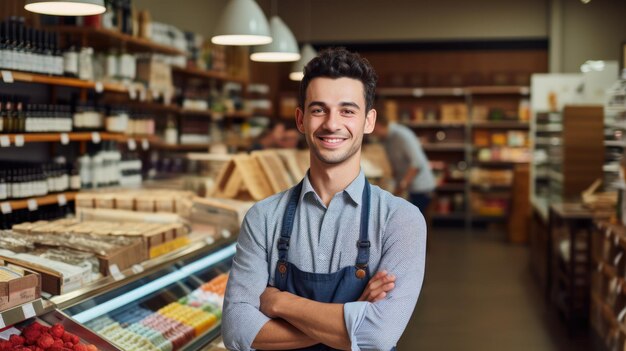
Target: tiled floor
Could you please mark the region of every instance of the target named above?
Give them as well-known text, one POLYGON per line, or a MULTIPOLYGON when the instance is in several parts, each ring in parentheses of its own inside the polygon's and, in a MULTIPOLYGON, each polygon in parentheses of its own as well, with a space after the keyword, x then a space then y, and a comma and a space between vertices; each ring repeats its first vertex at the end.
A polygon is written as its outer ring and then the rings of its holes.
POLYGON ((518 350, 549 351, 573 351, 592 350, 588 336, 569 337, 563 324, 552 307, 546 303, 529 266, 529 247, 507 244, 501 236, 478 231, 471 233, 447 230, 435 232, 430 236, 424 285, 412 319, 398 345, 398 350, 480 351, 514 351, 518 350))

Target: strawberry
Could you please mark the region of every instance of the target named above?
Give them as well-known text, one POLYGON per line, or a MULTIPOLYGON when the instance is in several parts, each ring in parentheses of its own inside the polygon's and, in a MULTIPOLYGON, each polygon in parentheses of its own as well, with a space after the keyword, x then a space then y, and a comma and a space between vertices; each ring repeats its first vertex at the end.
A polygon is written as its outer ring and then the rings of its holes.
POLYGON ((10 336, 9 341, 11 342, 13 346, 19 346, 24 344, 25 342, 25 338, 16 334, 14 334, 10 336))
POLYGON ((54 344, 54 340, 51 335, 50 335, 46 333, 44 334, 42 334, 42 335, 37 342, 37 345, 42 348, 45 349, 49 348, 50 347, 54 344))
POLYGON ((87 345, 86 344, 88 351, 98 351, 98 349, 95 345, 91 344, 87 345))
POLYGON ((64 346, 64 344, 62 340, 58 339, 56 339, 55 341, 54 339, 54 343, 50 346, 53 347, 58 347, 63 348, 64 346))
POLYGON ((51 327, 50 332, 54 338, 61 338, 64 334, 65 330, 63 326, 60 324, 55 324, 55 325, 51 327))

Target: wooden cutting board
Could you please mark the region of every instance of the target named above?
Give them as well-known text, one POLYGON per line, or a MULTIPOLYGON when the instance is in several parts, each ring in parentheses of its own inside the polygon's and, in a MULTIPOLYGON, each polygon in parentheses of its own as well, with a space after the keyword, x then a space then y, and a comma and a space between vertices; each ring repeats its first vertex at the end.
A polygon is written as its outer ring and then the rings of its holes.
POLYGON ((274 193, 281 192, 288 189, 294 185, 293 181, 282 160, 276 151, 272 150, 264 150, 262 151, 256 151, 251 154, 252 157, 258 161, 262 169, 265 173, 274 193))

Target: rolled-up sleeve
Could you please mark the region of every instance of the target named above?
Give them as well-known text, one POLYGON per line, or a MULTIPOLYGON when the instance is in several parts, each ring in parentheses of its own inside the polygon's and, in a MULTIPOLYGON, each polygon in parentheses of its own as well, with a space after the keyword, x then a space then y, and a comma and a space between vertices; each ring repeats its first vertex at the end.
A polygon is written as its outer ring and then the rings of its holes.
POLYGON ((416 304, 423 282, 425 266, 426 226, 422 215, 416 207, 407 205, 399 207, 390 217, 384 229, 382 258, 378 270, 385 270, 396 276, 395 287, 384 300, 375 303, 361 302, 348 303, 344 305, 344 318, 352 344, 352 350, 391 350, 397 343, 408 323, 416 304))
POLYGON ((269 276, 266 250, 265 245, 264 220, 255 205, 247 214, 243 222, 239 235, 225 296, 224 303, 222 326, 222 333, 225 346, 230 350, 236 350, 247 351, 251 349, 251 345, 260 330, 270 319, 259 310, 260 300, 259 298, 267 286, 269 276))

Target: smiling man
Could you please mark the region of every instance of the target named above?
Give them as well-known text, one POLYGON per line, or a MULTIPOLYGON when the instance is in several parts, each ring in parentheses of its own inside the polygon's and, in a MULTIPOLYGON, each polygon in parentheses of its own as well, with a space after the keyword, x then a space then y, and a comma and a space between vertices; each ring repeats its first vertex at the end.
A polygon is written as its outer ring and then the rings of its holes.
POLYGON ((368 62, 357 54, 341 49, 330 49, 322 52, 305 67, 305 74, 300 86, 299 107, 296 111, 296 123, 299 131, 304 134, 310 149, 311 165, 306 177, 295 187, 259 202, 246 214, 240 233, 225 298, 222 329, 225 345, 232 350, 260 349, 265 350, 393 350, 409 320, 421 289, 424 273, 426 230, 424 219, 418 209, 406 201, 368 183, 360 167, 362 137, 375 129, 376 113, 373 104, 377 76, 368 62))

